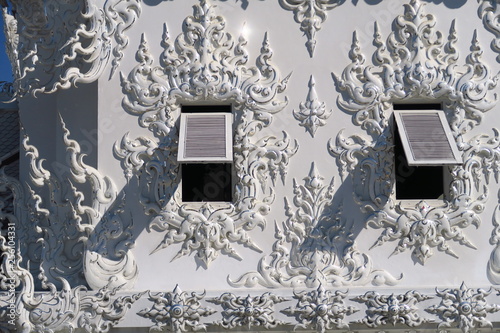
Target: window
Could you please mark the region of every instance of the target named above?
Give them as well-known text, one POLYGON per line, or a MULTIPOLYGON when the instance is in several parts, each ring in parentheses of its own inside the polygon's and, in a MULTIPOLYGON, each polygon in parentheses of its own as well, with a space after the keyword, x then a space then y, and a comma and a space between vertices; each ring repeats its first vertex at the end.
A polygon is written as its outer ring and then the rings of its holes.
POLYGON ((181 169, 182 177, 182 201, 191 202, 219 201, 228 202, 232 201, 232 162, 233 158, 232 121, 231 105, 188 105, 182 107, 180 121, 179 142, 178 161, 182 163, 181 169))
POLYGON ((394 135, 395 139, 395 153, 396 199, 441 199, 446 196, 445 184, 449 176, 446 165, 460 164, 462 160, 443 111, 439 110, 441 108, 439 104, 402 104, 394 106, 394 116, 396 128, 394 135))

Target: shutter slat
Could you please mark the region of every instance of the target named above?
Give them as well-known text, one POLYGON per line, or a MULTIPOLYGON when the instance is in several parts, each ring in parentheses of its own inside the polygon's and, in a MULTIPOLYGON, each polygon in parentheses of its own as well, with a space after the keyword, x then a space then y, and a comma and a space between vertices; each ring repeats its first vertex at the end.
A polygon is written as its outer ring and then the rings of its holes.
POLYGON ((435 111, 394 111, 395 117, 398 127, 399 132, 408 161, 409 165, 442 164, 460 164, 461 160, 459 152, 443 113, 437 110, 435 111))
POLYGON ((232 161, 232 137, 230 129, 231 125, 230 119, 231 113, 185 113, 181 115, 181 125, 178 160, 181 161, 196 161, 200 162, 209 161, 232 161))

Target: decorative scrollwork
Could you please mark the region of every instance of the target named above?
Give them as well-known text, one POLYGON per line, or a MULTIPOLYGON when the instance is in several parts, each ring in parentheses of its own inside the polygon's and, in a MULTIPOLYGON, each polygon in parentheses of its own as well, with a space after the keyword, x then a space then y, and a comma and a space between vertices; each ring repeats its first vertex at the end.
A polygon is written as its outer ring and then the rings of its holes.
POLYGON ((129 250, 133 243, 126 241, 131 238, 131 224, 123 221, 123 198, 118 199, 122 204, 113 209, 109 209, 117 197, 115 186, 110 178, 101 174, 98 170, 84 163, 79 143, 69 138, 70 133, 61 117, 64 144, 66 148, 68 165, 57 165, 63 172, 59 175, 51 172, 43 167, 43 160, 39 158, 37 148, 29 143, 29 137, 25 136, 23 145, 30 162, 30 179, 35 186, 48 188, 51 200, 43 201, 40 196, 30 189, 32 199, 31 208, 36 217, 29 229, 37 231, 34 236, 31 230, 25 235, 20 234, 20 240, 26 250, 33 241, 42 244, 40 257, 38 259, 43 283, 50 282, 60 286, 60 277, 64 278, 72 285, 89 285, 96 290, 106 286, 113 287, 124 286, 131 287, 137 276, 137 268, 132 254, 129 250), (88 184, 91 190, 90 205, 83 204, 85 198, 83 190, 78 189, 78 184, 88 184), (102 242, 106 242, 105 254, 102 249, 102 242), (114 237, 108 237, 111 233, 114 237))
POLYGON ((385 271, 373 269, 370 258, 357 250, 347 221, 335 216, 331 207, 334 191, 333 178, 328 186, 323 184, 324 179, 319 173, 313 162, 309 174, 304 180, 306 185, 298 185, 294 178, 294 203, 297 208, 295 212, 285 198, 286 214, 289 218, 283 225, 284 232, 276 225, 276 241, 273 246, 273 251, 269 257, 264 257, 260 260, 257 272, 246 273, 235 281, 229 280, 230 284, 237 286, 243 285, 250 287, 258 284, 267 287, 317 287, 321 285, 329 286, 360 285, 369 283, 394 285, 398 280, 385 271), (291 249, 288 248, 287 243, 291 244, 291 249))
POLYGON ((360 321, 369 327, 378 327, 382 325, 390 324, 394 325, 399 324, 403 324, 412 327, 420 326, 425 320, 419 316, 418 311, 417 303, 432 298, 432 297, 422 294, 412 289, 404 294, 396 295, 381 295, 374 291, 370 291, 361 296, 354 298, 356 301, 365 303, 367 305, 366 316, 360 321))
POLYGON ((497 60, 500 61, 500 6, 498 2, 494 0, 479 0, 480 6, 478 12, 480 18, 482 18, 484 24, 487 29, 493 33, 495 37, 492 41, 491 46, 493 50, 499 53, 497 60))
POLYGON ((218 297, 208 301, 221 305, 225 310, 222 312, 223 320, 216 323, 227 329, 233 329, 239 327, 246 326, 249 330, 254 326, 262 327, 268 329, 274 328, 278 325, 284 324, 284 322, 274 319, 274 305, 286 301, 284 297, 277 296, 268 292, 258 296, 253 297, 249 295, 245 297, 240 297, 230 293, 225 293, 218 297))
POLYGON ((327 19, 327 11, 332 9, 342 4, 346 0, 280 0, 280 4, 286 9, 294 12, 294 20, 301 25, 300 30, 306 35, 307 39, 306 46, 310 56, 313 57, 314 52, 317 41, 316 40, 316 34, 321 28, 321 24, 327 19))
POLYGON ((450 240, 475 249, 462 230, 472 225, 478 226, 487 195, 483 177, 488 178, 490 173, 498 173, 498 133, 493 138, 483 134, 465 142, 464 135, 481 122, 483 115, 495 105, 497 98, 493 91, 499 78, 481 60, 481 49, 475 32, 472 40, 471 49, 462 72, 457 65, 458 56, 455 46, 457 38, 453 21, 447 43, 443 41, 442 34, 435 29, 435 16, 423 12, 426 5, 414 0, 405 6, 405 15, 398 16, 394 22, 394 30, 385 43, 377 25, 375 25, 374 43, 377 48, 373 56, 374 65, 365 65, 365 57, 362 53, 355 32, 349 57, 353 62, 345 68, 341 77, 334 75, 338 88, 344 92, 339 101, 343 108, 354 114, 354 122, 366 131, 368 136, 358 134, 346 138, 341 131, 335 141, 329 141, 329 150, 336 159, 343 177, 350 175, 353 182, 355 198, 359 203, 363 211, 369 214, 368 225, 384 230, 375 245, 380 245, 387 241, 400 241, 393 254, 411 249, 415 260, 423 264, 433 253, 434 248, 456 257, 449 244, 450 240), (410 101, 414 98, 443 101, 443 109, 447 116, 459 149, 465 162, 461 166, 448 167, 452 180, 448 195, 440 205, 430 206, 423 201, 412 208, 395 201, 394 194, 394 170, 393 131, 389 125, 392 109, 391 104, 403 101, 410 101))
POLYGON ((296 306, 290 307, 284 310, 285 313, 296 317, 298 323, 294 328, 301 327, 306 329, 311 327, 320 333, 336 328, 339 329, 348 329, 349 325, 344 321, 345 317, 359 311, 359 310, 351 306, 346 306, 344 300, 348 294, 347 292, 342 292, 338 290, 334 291, 326 290, 321 284, 316 290, 308 291, 294 292, 294 297, 298 300, 296 306))
POLYGON ((476 290, 469 288, 463 282, 459 289, 445 289, 441 291, 436 289, 437 295, 442 298, 439 306, 432 306, 426 309, 427 312, 438 315, 442 321, 437 327, 451 328, 454 324, 465 333, 470 332, 473 328, 492 327, 492 323, 486 319, 487 313, 494 313, 500 311, 500 306, 495 304, 491 305, 487 302, 486 297, 492 292, 481 289, 476 290))
POLYGON ((0 271, 1 289, 8 290, 6 282, 19 286, 19 293, 0 293, 0 307, 7 309, 14 308, 14 316, 9 316, 12 312, 0 312, 0 322, 8 324, 9 331, 16 330, 29 332, 38 331, 42 332, 81 329, 87 332, 105 333, 118 324, 127 313, 130 308, 145 292, 126 296, 115 296, 120 287, 112 288, 104 287, 94 293, 87 291, 84 286, 71 287, 66 279, 60 278, 62 288, 58 291, 53 283, 47 283, 46 287, 51 291, 43 293, 35 293, 34 279, 31 273, 20 266, 22 258, 8 243, 4 237, 0 236, 0 251, 7 253, 16 253, 14 259, 10 260, 4 259, 0 271))
POLYGON ((215 13, 214 7, 204 0, 194 6, 194 15, 184 19, 184 31, 172 43, 166 26, 162 43, 164 50, 160 58, 160 66, 155 66, 144 34, 137 54, 138 64, 127 77, 121 75, 123 89, 126 94, 123 102, 128 111, 139 116, 141 126, 149 128, 157 138, 146 138, 130 139, 127 134, 115 148, 116 154, 122 158, 127 178, 137 175, 140 185, 144 189, 142 200, 146 213, 153 217, 148 228, 165 233, 164 240, 157 246, 155 251, 173 244, 183 244, 176 258, 195 252, 206 268, 221 252, 236 258, 240 258, 231 244, 236 242, 260 252, 258 246, 251 241, 247 232, 258 226, 262 228, 274 197, 269 181, 274 184, 278 177, 284 182, 290 157, 294 155, 298 148, 297 142, 289 139, 287 133, 283 131, 283 137, 269 136, 257 138, 257 133, 272 123, 272 114, 282 110, 288 101, 278 99, 286 87, 289 76, 282 79, 277 70, 270 62, 272 54, 266 34, 256 66, 246 66, 248 56, 245 48, 246 40, 241 36, 236 43, 230 34, 225 32, 225 20, 215 13), (179 184, 179 164, 176 157, 177 149, 177 131, 174 125, 179 115, 181 103, 201 102, 232 104, 234 116, 234 170, 236 180, 233 203, 229 203, 222 208, 205 205, 201 207, 183 203, 176 188, 179 184))
POLYGON ((41 92, 51 93, 61 89, 66 89, 79 83, 88 83, 97 80, 101 75, 109 62, 111 62, 111 76, 115 72, 123 56, 123 51, 128 43, 128 37, 124 34, 136 21, 141 12, 140 1, 136 0, 117 0, 107 1, 102 9, 92 1, 78 1, 74 0, 47 4, 42 1, 37 0, 29 3, 18 1, 12 1, 13 9, 16 13, 17 27, 17 38, 9 38, 11 48, 17 50, 17 54, 13 53, 10 60, 19 65, 19 70, 14 66, 16 76, 15 85, 17 94, 21 96, 28 93, 35 94, 41 92), (20 47, 15 47, 18 37, 20 47), (36 73, 36 78, 30 73, 36 73))
POLYGON ((185 332, 189 326, 193 330, 205 329, 207 325, 200 323, 201 317, 209 316, 215 312, 213 309, 202 307, 199 301, 204 298, 205 294, 198 294, 193 292, 190 297, 186 292, 182 292, 177 285, 172 292, 163 293, 159 293, 155 295, 149 294, 149 300, 155 303, 150 309, 143 309, 138 314, 143 317, 151 319, 155 324, 149 329, 159 331, 168 326, 171 331, 176 333, 185 332))

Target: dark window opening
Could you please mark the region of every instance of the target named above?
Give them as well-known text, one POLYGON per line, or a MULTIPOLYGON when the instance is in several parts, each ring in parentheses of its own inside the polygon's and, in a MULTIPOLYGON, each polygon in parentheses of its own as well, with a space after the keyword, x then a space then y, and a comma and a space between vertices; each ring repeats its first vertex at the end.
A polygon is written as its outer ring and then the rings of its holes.
MULTIPOLYGON (((399 133, 394 122, 394 139, 395 173, 395 187, 396 199, 403 200, 442 199, 445 195, 445 173, 447 169, 444 165, 432 166, 423 165, 419 166, 409 166, 405 154, 399 133)), ((393 104, 393 110, 442 110, 441 103, 431 103, 429 104, 393 104)))
POLYGON ((205 113, 222 112, 226 112, 231 113, 232 109, 231 105, 182 105, 181 112, 186 113, 205 113))
POLYGON ((228 163, 213 163, 203 164, 187 163, 182 165, 182 201, 187 202, 203 202, 207 201, 216 202, 232 202, 232 164, 228 163))
POLYGON ((439 103, 430 103, 426 104, 393 104, 393 110, 442 110, 442 105, 439 103))
POLYGON ((443 197, 444 193, 444 166, 409 166, 405 155, 399 135, 396 130, 394 134, 395 138, 395 165, 396 199, 402 200, 433 199, 438 199, 443 197))

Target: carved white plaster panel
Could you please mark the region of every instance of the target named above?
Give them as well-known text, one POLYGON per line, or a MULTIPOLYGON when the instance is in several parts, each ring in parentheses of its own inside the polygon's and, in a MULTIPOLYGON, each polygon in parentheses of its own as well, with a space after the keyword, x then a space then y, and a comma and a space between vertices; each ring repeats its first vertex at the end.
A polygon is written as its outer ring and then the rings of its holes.
POLYGON ((462 282, 461 288, 453 289, 436 290, 437 295, 442 298, 439 305, 433 305, 426 309, 428 313, 436 314, 441 320, 437 328, 447 328, 458 327, 462 332, 467 333, 476 328, 492 327, 492 323, 486 318, 489 313, 494 313, 500 311, 500 306, 496 304, 489 304, 486 298, 491 292, 483 289, 475 289, 469 288, 462 282))
MULTIPOLYGON (((491 46, 494 51, 500 53, 500 8, 498 1, 494 0, 479 0, 480 6, 478 12, 480 18, 482 18, 484 24, 487 29, 493 33, 495 38, 492 41, 491 46)), ((500 54, 499 55, 496 60, 500 61, 500 54)))
POLYGON ((84 286, 71 287, 66 279, 60 278, 62 287, 58 290, 54 284, 47 283, 48 292, 40 293, 35 293, 35 284, 33 276, 30 272, 20 266, 22 258, 7 241, 4 237, 0 235, 0 250, 5 253, 9 253, 16 258, 4 256, 0 272, 1 289, 10 290, 10 281, 17 281, 16 285, 20 287, 19 292, 14 295, 10 293, 0 293, 0 307, 9 310, 14 303, 15 316, 8 316, 13 312, 5 311, 0 313, 1 324, 0 329, 4 328, 8 331, 35 332, 53 332, 65 330, 72 331, 77 328, 89 333, 104 333, 120 322, 127 313, 133 303, 137 301, 145 292, 123 296, 116 296, 117 288, 104 287, 94 293, 88 292, 84 286))
MULTIPOLYGON (((29 138, 25 135, 23 145, 30 162, 30 180, 36 187, 46 187, 50 194, 50 200, 45 200, 35 191, 29 190, 32 202, 30 208, 33 212, 32 225, 25 227, 37 231, 35 236, 32 231, 20 236, 25 248, 29 248, 29 243, 41 243, 41 253, 39 258, 42 286, 50 281, 60 287, 59 278, 64 278, 72 285, 88 285, 97 290, 107 285, 112 288, 120 286, 132 287, 137 275, 137 268, 132 254, 129 250, 132 245, 131 222, 122 220, 123 206, 123 197, 117 199, 116 189, 111 179, 83 162, 83 156, 78 142, 69 138, 70 133, 61 118, 64 144, 69 165, 51 165, 60 169, 62 175, 57 175, 44 168, 43 161, 39 156, 37 148, 29 143, 29 138), (91 205, 83 205, 84 195, 78 188, 79 184, 88 184, 92 190, 90 201, 91 205)), ((22 223, 29 223, 28 219, 22 223)))
POLYGON ((293 110, 293 114, 296 119, 300 121, 300 126, 303 126, 311 135, 313 137, 318 127, 326 125, 326 120, 331 116, 332 110, 327 110, 324 102, 320 102, 317 96, 315 85, 315 81, 312 75, 311 75, 309 83, 309 92, 305 103, 300 103, 299 107, 299 111, 293 110))
POLYGON ((16 92, 21 96, 28 93, 34 94, 41 92, 51 93, 61 89, 66 89, 79 83, 86 83, 95 81, 100 77, 107 65, 111 61, 111 76, 115 72, 123 56, 123 51, 128 44, 128 38, 125 33, 137 20, 141 11, 140 0, 118 0, 106 1, 102 8, 93 1, 87 0, 83 1, 73 0, 47 3, 38 0, 29 2, 12 0, 13 8, 16 12, 17 28, 18 36, 9 38, 10 47, 18 51, 11 53, 11 61, 19 65, 19 70, 14 66, 16 92), (30 76, 31 71, 37 73, 37 77, 30 76))
POLYGON ((488 261, 488 265, 487 270, 488 277, 491 283, 496 284, 500 284, 500 207, 498 204, 495 208, 492 220, 493 225, 494 229, 490 238, 490 244, 494 246, 493 250, 488 261))
POLYGON ((453 22, 447 42, 443 41, 442 34, 435 29, 435 16, 424 12, 425 5, 416 0, 412 0, 405 8, 405 15, 398 16, 394 22, 394 30, 385 43, 376 24, 374 43, 377 48, 373 56, 374 65, 365 65, 365 57, 361 52, 355 33, 350 56, 352 63, 346 67, 341 77, 334 75, 337 85, 344 94, 338 99, 341 106, 354 115, 354 122, 366 131, 368 135, 357 134, 347 137, 342 130, 334 141, 329 142, 330 153, 336 158, 342 177, 350 175, 353 182, 355 198, 364 212, 369 214, 368 225, 384 230, 374 246, 390 241, 399 241, 393 255, 410 249, 414 259, 423 264, 433 253, 434 248, 456 257, 450 242, 475 248, 462 231, 472 225, 478 227, 487 195, 485 183, 491 173, 498 174, 498 134, 496 129, 494 137, 482 134, 465 141, 464 135, 481 122, 483 115, 495 105, 497 98, 493 91, 499 78, 481 60, 482 51, 474 32, 471 49, 463 67, 457 66, 458 55, 455 46, 457 38, 453 22), (416 98, 430 102, 443 102, 443 109, 446 114, 464 161, 462 165, 448 168, 452 178, 448 196, 441 205, 421 202, 409 207, 393 199, 394 171, 393 133, 389 121, 392 109, 391 104, 403 101, 410 101, 416 98))
POLYGON ((229 280, 231 285, 252 287, 258 285, 269 287, 311 287, 315 288, 321 285, 327 286, 360 285, 372 283, 378 285, 384 284, 393 285, 397 283, 397 279, 386 271, 373 269, 371 259, 365 254, 357 250, 349 224, 345 218, 338 216, 331 206, 334 193, 333 178, 328 186, 323 184, 324 179, 312 162, 309 175, 304 178, 305 185, 298 185, 294 178, 294 197, 293 204, 298 208, 294 210, 285 197, 287 221, 282 224, 283 231, 276 223, 275 241, 272 253, 259 261, 258 271, 246 273, 234 281, 229 280))
POLYGON ((417 304, 422 301, 432 298, 431 296, 424 295, 412 289, 404 294, 394 295, 382 295, 374 291, 367 292, 363 295, 357 297, 353 300, 367 304, 366 314, 368 315, 359 321, 370 327, 378 327, 384 325, 391 324, 394 326, 397 324, 403 324, 412 327, 420 326, 425 320, 419 314, 417 304))
POLYGON ((270 329, 285 323, 274 318, 274 305, 285 301, 288 299, 267 292, 259 296, 253 297, 249 295, 245 297, 237 296, 231 293, 225 293, 218 297, 208 301, 222 306, 224 310, 222 313, 223 320, 215 323, 227 329, 232 329, 242 327, 246 327, 249 331, 252 327, 270 329))
POLYGON ((152 216, 149 228, 166 234, 163 240, 152 252, 174 244, 181 244, 181 249, 173 259, 196 252, 196 257, 207 267, 221 253, 241 259, 231 243, 238 243, 258 251, 259 247, 251 240, 247 232, 257 227, 265 227, 265 218, 274 199, 272 184, 279 178, 284 182, 290 157, 294 155, 298 148, 297 142, 289 138, 285 131, 282 136, 257 136, 261 129, 272 124, 272 114, 283 109, 288 101, 280 98, 286 86, 289 76, 282 78, 270 61, 272 56, 267 33, 255 66, 247 66, 248 56, 245 49, 246 41, 242 36, 236 42, 231 35, 225 31, 225 20, 216 14, 213 6, 204 0, 194 6, 194 15, 184 19, 185 31, 172 42, 165 26, 162 44, 164 48, 159 66, 155 66, 144 34, 137 54, 138 64, 127 77, 122 75, 122 86, 126 95, 122 103, 128 111, 139 116, 141 126, 149 128, 154 133, 155 138, 141 137, 133 140, 126 134, 120 143, 115 145, 115 153, 122 158, 126 176, 136 175, 142 190, 142 200, 146 213, 152 216), (195 102, 232 104, 234 116, 233 133, 234 167, 236 178, 233 203, 229 203, 223 207, 206 204, 201 207, 182 202, 179 191, 179 164, 176 157, 178 136, 175 124, 179 116, 181 103, 195 102))
POLYGON ((176 333, 185 332, 188 328, 195 330, 206 329, 206 325, 202 323, 203 317, 209 316, 215 312, 212 308, 203 307, 200 302, 204 297, 206 293, 197 293, 193 292, 190 296, 187 292, 182 292, 177 285, 172 292, 160 293, 154 295, 150 293, 149 300, 154 303, 151 308, 147 308, 140 311, 139 315, 152 320, 155 324, 149 329, 161 331, 166 327, 171 331, 176 333))
POLYGON ((296 22, 300 24, 300 30, 306 35, 307 39, 306 46, 310 56, 313 57, 315 47, 317 43, 316 38, 316 34, 321 28, 321 24, 326 21, 328 11, 342 4, 346 0, 280 0, 280 4, 286 9, 294 12, 294 18, 296 22))
POLYGON ((333 291, 325 289, 321 284, 316 290, 308 291, 294 292, 294 298, 297 299, 297 304, 284 310, 285 313, 296 317, 298 324, 295 325, 295 329, 299 327, 306 329, 314 328, 318 333, 323 333, 327 330, 338 329, 349 329, 349 324, 345 321, 345 317, 359 311, 359 310, 352 306, 346 306, 344 300, 349 292, 343 292, 339 290, 333 291))

